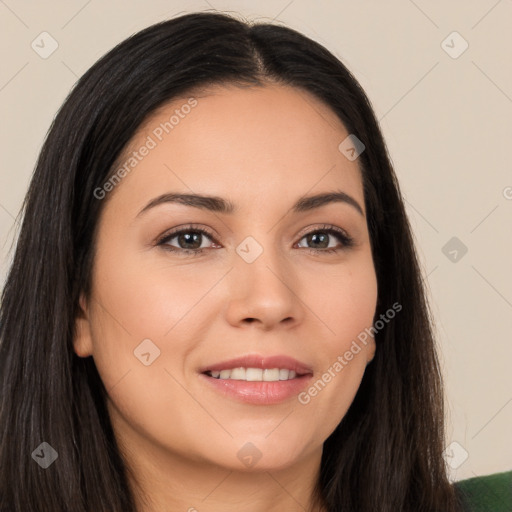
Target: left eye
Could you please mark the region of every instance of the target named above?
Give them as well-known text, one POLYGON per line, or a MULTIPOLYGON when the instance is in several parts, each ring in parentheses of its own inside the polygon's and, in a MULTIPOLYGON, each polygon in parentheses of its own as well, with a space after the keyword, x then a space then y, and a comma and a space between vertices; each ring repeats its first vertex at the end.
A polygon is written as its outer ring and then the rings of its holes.
POLYGON ((307 243, 312 243, 318 245, 315 247, 306 247, 306 249, 316 250, 326 252, 334 252, 341 248, 339 245, 329 245, 329 237, 336 238, 343 248, 352 245, 352 239, 348 237, 345 233, 340 232, 336 229, 328 228, 329 229, 324 229, 313 231, 305 235, 301 240, 307 239, 307 243))

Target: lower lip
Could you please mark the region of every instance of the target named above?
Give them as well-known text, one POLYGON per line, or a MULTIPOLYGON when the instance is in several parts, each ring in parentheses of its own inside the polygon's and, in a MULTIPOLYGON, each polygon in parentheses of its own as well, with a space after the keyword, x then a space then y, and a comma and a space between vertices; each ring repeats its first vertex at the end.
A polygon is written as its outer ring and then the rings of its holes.
POLYGON ((279 403, 299 394, 309 383, 312 377, 312 374, 304 375, 288 380, 268 382, 264 381, 249 381, 226 379, 219 379, 211 377, 205 374, 200 374, 200 377, 205 380, 206 384, 212 386, 215 390, 228 397, 233 398, 242 402, 260 405, 269 405, 279 403))

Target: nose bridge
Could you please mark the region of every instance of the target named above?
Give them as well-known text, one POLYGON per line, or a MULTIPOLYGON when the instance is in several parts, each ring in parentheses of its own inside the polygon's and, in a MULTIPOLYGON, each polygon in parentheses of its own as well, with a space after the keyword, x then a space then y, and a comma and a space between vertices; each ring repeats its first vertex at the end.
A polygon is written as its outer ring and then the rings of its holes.
POLYGON ((256 320, 269 326, 284 320, 299 319, 301 306, 295 291, 298 281, 293 275, 293 268, 287 261, 280 245, 272 241, 273 237, 271 233, 266 233, 254 236, 248 236, 235 248, 234 267, 231 278, 233 284, 231 289, 232 295, 229 308, 231 322, 238 322, 249 319, 256 320))
POLYGON ((275 280, 281 286, 285 286, 283 282, 287 280, 293 269, 286 263, 286 255, 283 253, 282 248, 274 239, 272 233, 260 233, 254 236, 247 236, 236 248, 236 253, 235 266, 237 273, 243 279, 247 278, 255 284, 262 282, 266 286, 271 285, 275 280))

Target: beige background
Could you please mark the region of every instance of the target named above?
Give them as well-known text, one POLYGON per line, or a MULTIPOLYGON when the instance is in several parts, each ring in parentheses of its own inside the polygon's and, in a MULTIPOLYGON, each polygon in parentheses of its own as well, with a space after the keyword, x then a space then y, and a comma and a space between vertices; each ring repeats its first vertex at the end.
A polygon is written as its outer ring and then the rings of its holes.
POLYGON ((312 1, 300 0, 248 1, 119 1, 77 0, 34 2, 0 0, 0 38, 1 42, 0 99, 2 118, 0 129, 0 286, 4 281, 12 253, 10 248, 17 231, 15 221, 44 137, 55 114, 77 78, 114 45, 141 28, 184 12, 213 9, 237 12, 250 19, 283 22, 325 45, 347 65, 368 93, 380 121, 404 193, 421 254, 425 279, 430 289, 446 383, 448 411, 447 431, 450 447, 447 458, 453 480, 512 469, 511 429, 512 423, 512 271, 512 166, 510 157, 512 128, 512 0, 451 1, 312 1), (44 60, 30 45, 45 30, 59 43, 56 51, 44 60), (466 255, 453 245, 443 248, 453 236, 467 247, 466 255), (456 58, 466 44, 470 46, 456 58))

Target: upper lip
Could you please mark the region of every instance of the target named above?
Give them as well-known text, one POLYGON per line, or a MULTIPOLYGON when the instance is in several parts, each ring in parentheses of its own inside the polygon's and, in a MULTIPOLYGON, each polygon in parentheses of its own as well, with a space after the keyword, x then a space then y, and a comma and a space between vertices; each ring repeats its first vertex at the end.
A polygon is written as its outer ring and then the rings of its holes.
POLYGON ((201 374, 210 371, 219 371, 227 369, 231 369, 240 367, 249 368, 272 369, 277 368, 282 369, 286 369, 295 371, 297 375, 313 374, 311 367, 291 357, 284 355, 264 356, 256 354, 249 354, 240 357, 224 361, 206 366, 200 370, 201 374))

